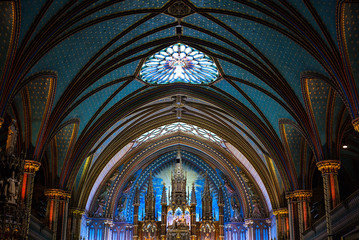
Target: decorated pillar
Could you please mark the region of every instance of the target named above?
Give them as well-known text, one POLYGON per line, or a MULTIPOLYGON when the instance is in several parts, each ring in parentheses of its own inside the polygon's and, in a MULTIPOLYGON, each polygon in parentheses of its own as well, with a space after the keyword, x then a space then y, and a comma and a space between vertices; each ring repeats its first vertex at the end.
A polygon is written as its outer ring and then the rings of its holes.
POLYGON ((288 210, 285 208, 281 208, 274 211, 273 210, 273 215, 274 213, 276 219, 277 235, 278 240, 282 240, 289 239, 289 227, 288 210))
POLYGON ((75 208, 71 209, 70 208, 69 214, 70 212, 69 221, 69 225, 68 238, 72 240, 78 240, 80 239, 81 229, 81 225, 82 217, 84 213, 84 210, 75 208))
POLYGON ((113 221, 110 219, 108 219, 104 221, 104 240, 112 240, 112 233, 113 221))
POLYGON ((197 230, 196 213, 196 207, 197 203, 195 191, 195 186, 193 182, 192 186, 191 197, 190 205, 191 223, 191 240, 196 240, 198 239, 197 234, 197 230))
POLYGON ((249 240, 254 240, 254 221, 251 219, 246 219, 245 222, 245 227, 247 228, 246 239, 249 240))
POLYGON ((310 226, 310 218, 311 220, 309 203, 311 196, 312 198, 312 192, 307 190, 298 190, 294 192, 294 194, 297 199, 298 208, 299 224, 299 236, 301 240, 303 239, 303 234, 306 229, 310 226))
POLYGON ((219 216, 219 239, 222 240, 224 239, 224 205, 223 192, 221 188, 219 188, 218 198, 219 216))
POLYGON ((140 201, 139 199, 140 195, 138 186, 136 186, 134 200, 134 205, 133 203, 134 208, 133 219, 133 240, 138 240, 139 238, 138 218, 139 210, 140 201))
POLYGON ((47 211, 47 215, 48 225, 50 229, 54 231, 53 240, 66 240, 68 213, 68 205, 69 199, 71 195, 67 192, 61 189, 48 189, 45 191, 45 195, 48 199, 47 211))
POLYGON ((292 191, 291 193, 287 193, 286 197, 288 205, 288 209, 289 229, 289 236, 291 240, 298 240, 299 238, 299 222, 298 209, 297 200, 294 193, 292 191))
POLYGON ((24 167, 24 172, 21 189, 21 200, 24 204, 26 211, 26 220, 25 224, 26 228, 26 237, 28 234, 28 232, 31 214, 31 206, 32 202, 33 190, 35 174, 39 169, 41 165, 41 163, 37 161, 31 160, 25 160, 24 167))
POLYGON ((160 234, 161 240, 165 240, 166 239, 166 235, 167 217, 167 197, 165 184, 163 184, 163 189, 161 199, 161 207, 162 205, 161 214, 161 236, 160 234))
POLYGON ((340 202, 339 190, 338 181, 337 175, 340 168, 340 161, 336 160, 326 160, 317 162, 317 166, 319 171, 321 171, 323 179, 323 187, 324 193, 325 209, 326 223, 327 229, 328 239, 332 239, 332 229, 330 211, 337 206, 340 202))

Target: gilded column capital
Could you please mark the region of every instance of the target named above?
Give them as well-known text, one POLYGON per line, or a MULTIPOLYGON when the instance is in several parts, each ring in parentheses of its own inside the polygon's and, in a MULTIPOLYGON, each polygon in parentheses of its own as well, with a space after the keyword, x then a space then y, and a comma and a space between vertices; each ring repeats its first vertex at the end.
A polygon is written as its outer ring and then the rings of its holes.
POLYGON ((336 160, 325 160, 317 162, 317 164, 318 170, 322 172, 322 174, 333 173, 337 173, 340 168, 340 161, 336 160))
POLYGON ((353 128, 354 126, 355 131, 359 132, 359 118, 357 118, 353 120, 352 122, 353 128))
POLYGON ((72 208, 71 210, 70 208, 70 213, 74 215, 83 216, 81 215, 85 214, 85 210, 84 209, 72 208))
POLYGON ((279 215, 287 215, 288 213, 288 209, 286 208, 279 208, 281 209, 277 209, 273 211, 273 215, 277 216, 277 215, 281 216, 279 215))
POLYGON ((24 167, 24 171, 27 173, 34 173, 38 171, 41 165, 41 163, 37 161, 33 160, 25 160, 24 167))
POLYGON ((286 195, 286 199, 291 200, 309 200, 310 197, 312 197, 312 192, 309 190, 296 190, 292 192, 288 192, 286 195))
POLYGON ((46 196, 51 199, 56 199, 65 200, 70 199, 71 195, 70 193, 65 191, 61 189, 46 189, 45 192, 45 196, 46 196))

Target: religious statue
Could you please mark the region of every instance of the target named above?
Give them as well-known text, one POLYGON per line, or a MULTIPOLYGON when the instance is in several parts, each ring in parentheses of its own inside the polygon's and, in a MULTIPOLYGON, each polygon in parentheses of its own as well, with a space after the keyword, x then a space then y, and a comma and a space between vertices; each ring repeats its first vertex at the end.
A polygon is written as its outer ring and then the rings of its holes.
POLYGON ((16 124, 16 120, 13 119, 9 127, 8 128, 8 135, 6 145, 6 151, 7 155, 13 155, 14 153, 15 148, 16 144, 17 135, 16 124))
POLYGON ((98 217, 102 217, 104 212, 104 204, 103 202, 99 202, 97 210, 95 211, 94 216, 98 217))
POLYGON ((11 177, 7 179, 7 183, 5 186, 5 191, 4 189, 6 200, 7 198, 8 203, 14 203, 15 205, 17 198, 18 192, 18 188, 19 182, 15 177, 15 172, 13 169, 12 174, 12 176, 11 177))
POLYGON ((262 216, 261 211, 260 211, 258 203, 254 203, 253 206, 252 217, 257 218, 261 218, 262 216))
POLYGON ((232 208, 234 212, 233 216, 232 221, 238 222, 242 220, 240 214, 240 206, 239 206, 235 197, 232 197, 231 202, 232 208))

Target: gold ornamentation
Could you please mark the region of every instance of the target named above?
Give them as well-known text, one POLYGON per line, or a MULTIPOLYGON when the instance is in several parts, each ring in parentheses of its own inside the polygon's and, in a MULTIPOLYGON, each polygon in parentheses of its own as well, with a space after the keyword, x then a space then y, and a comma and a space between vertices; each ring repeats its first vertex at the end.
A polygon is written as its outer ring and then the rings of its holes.
POLYGON ((75 208, 77 209, 72 209, 71 212, 73 215, 78 215, 82 216, 85 212, 83 209, 79 209, 75 208))
POLYGON ((273 211, 273 215, 284 215, 288 214, 288 210, 285 208, 281 208, 273 211))
POLYGON ((4 122, 4 118, 1 118, 0 116, 0 128, 1 128, 4 122))
POLYGON ((312 192, 308 190, 295 190, 297 191, 290 192, 286 194, 286 199, 291 200, 299 200, 310 199, 308 198, 312 197, 312 192))
POLYGON ((61 189, 48 189, 46 190, 45 191, 45 196, 46 196, 51 199, 68 199, 72 196, 71 195, 70 193, 65 191, 61 189))
POLYGON ((25 160, 24 169, 25 172, 30 173, 34 173, 39 170, 39 169, 41 165, 41 163, 37 161, 31 160, 25 160))
POLYGON ((355 131, 359 132, 359 118, 357 118, 353 120, 352 123, 355 130, 355 131))
POLYGON ((318 170, 322 172, 322 174, 329 173, 337 173, 340 168, 340 161, 336 160, 323 160, 325 161, 320 161, 316 164, 318 168, 318 170))

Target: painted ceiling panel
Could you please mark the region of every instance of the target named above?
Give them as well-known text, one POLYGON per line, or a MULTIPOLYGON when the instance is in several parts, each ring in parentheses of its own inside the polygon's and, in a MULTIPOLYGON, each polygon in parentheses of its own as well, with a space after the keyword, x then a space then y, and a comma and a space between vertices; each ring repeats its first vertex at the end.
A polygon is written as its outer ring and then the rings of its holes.
POLYGON ((70 120, 71 119, 76 118, 80 120, 79 133, 81 134, 82 131, 86 125, 93 115, 112 93, 124 83, 122 82, 114 85, 113 88, 107 88, 103 90, 98 92, 90 97, 85 101, 83 102, 72 111, 67 117, 64 121, 70 120))
POLYGON ((337 137, 334 135, 340 126, 338 123, 339 123, 340 119, 340 115, 339 115, 341 110, 343 109, 344 105, 342 99, 337 94, 334 105, 333 122, 334 129, 333 130, 333 139, 335 139, 337 137))
POLYGON ((252 100, 257 105, 267 118, 279 136, 279 119, 284 118, 294 120, 292 116, 279 104, 274 100, 266 95, 262 94, 257 90, 241 83, 236 83, 252 100))
MULTIPOLYGON (((148 31, 149 28, 152 29, 168 24, 174 21, 174 18, 163 14, 160 14, 155 17, 136 27, 131 29, 131 31, 121 38, 121 40, 115 43, 101 55, 101 57, 105 56, 118 47, 125 43, 129 42, 132 44, 127 47, 121 50, 120 53, 124 52, 133 47, 142 44, 147 43, 156 39, 165 37, 175 34, 174 29, 169 29, 163 30, 158 33, 152 34, 149 36, 135 41, 135 38, 144 33, 148 31)), ((146 16, 146 14, 136 14, 136 20, 132 23, 136 22, 146 16)), ((118 31, 117 34, 121 34, 121 31, 118 31)), ((121 28, 121 30, 125 30, 125 28, 121 28)))
POLYGON ((286 37, 272 29, 256 23, 243 19, 238 19, 238 21, 233 21, 232 17, 216 14, 213 15, 217 16, 228 25, 241 34, 263 53, 279 71, 291 86, 298 98, 302 101, 300 82, 300 73, 304 71, 314 71, 322 73, 325 73, 321 65, 308 53, 302 48, 286 37))
POLYGON ((347 56, 349 57, 354 79, 355 80, 357 89, 359 89, 359 37, 358 39, 359 33, 359 3, 344 3, 344 21, 341 23, 344 25, 342 31, 344 32, 345 42, 347 49, 347 56))
MULTIPOLYGON (((330 34, 331 34, 332 39, 336 42, 336 31, 335 18, 332 16, 335 16, 336 12, 336 1, 320 0, 311 0, 313 1, 309 1, 313 5, 328 29, 330 34)), ((289 3, 309 22, 320 35, 323 39, 325 39, 318 25, 303 1, 293 0, 288 0, 289 3)))
POLYGON ((37 140, 43 117, 49 95, 49 91, 51 90, 51 83, 50 79, 40 78, 42 79, 37 79, 29 83, 27 86, 29 92, 31 108, 31 112, 32 134, 31 138, 32 140, 32 144, 35 145, 37 140))
MULTIPOLYGON (((227 10, 239 12, 250 15, 260 18, 268 20, 272 19, 271 18, 267 16, 252 8, 251 8, 244 4, 238 3, 237 1, 229 0, 216 1, 206 0, 194 0, 196 1, 192 1, 197 7, 202 8, 216 8, 225 9, 227 10)), ((257 1, 254 3, 260 6, 264 7, 266 6, 262 4, 257 1)), ((271 9, 267 8, 267 10, 271 11, 271 9)))
POLYGON ((59 177, 66 157, 68 152, 71 141, 73 136, 73 134, 75 130, 75 123, 73 123, 67 125, 60 130, 56 135, 57 149, 58 154, 57 157, 57 173, 59 177))
POLYGON ((269 86, 264 82, 243 69, 240 69, 242 71, 239 71, 239 67, 235 65, 226 61, 220 60, 219 61, 220 63, 224 72, 224 74, 245 80, 258 86, 264 89, 273 94, 280 99, 282 99, 278 93, 276 92, 269 86))
POLYGON ((117 29, 123 29, 130 25, 136 18, 130 16, 116 19, 111 22, 104 22, 86 29, 70 37, 50 51, 45 57, 40 60, 36 66, 32 69, 30 74, 44 70, 48 70, 50 69, 58 72, 58 85, 56 91, 55 104, 63 92, 73 78, 83 66, 98 50, 115 36, 119 33, 116 31, 104 31, 104 29, 112 29, 113 24, 117 25, 117 29))
MULTIPOLYGON (((189 36, 194 38, 198 38, 209 42, 217 44, 237 53, 237 54, 244 55, 237 50, 233 47, 217 39, 202 32, 196 31, 198 30, 192 30, 194 29, 184 27, 183 30, 183 35, 185 36, 189 36)), ((213 25, 215 25, 214 23, 213 25)), ((223 56, 223 53, 222 54, 223 56)))
MULTIPOLYGON (((194 25, 199 26, 210 31, 219 35, 226 38, 226 39, 230 40, 235 43, 239 46, 245 48, 246 48, 247 51, 253 55, 256 55, 255 52, 250 49, 242 42, 236 37, 232 34, 231 35, 228 31, 217 24, 208 20, 209 19, 199 14, 194 14, 185 18, 185 22, 187 22, 194 25)), ((186 30, 184 32, 186 35, 186 30)))
POLYGON ((2 75, 2 71, 5 65, 10 45, 11 38, 13 37, 12 35, 15 16, 14 14, 15 10, 14 8, 14 4, 9 1, 10 2, 0 2, 0 8, 2 11, 0 14, 0 67, 0 78, 2 75))
MULTIPOLYGON (((322 21, 328 30, 335 44, 337 45, 337 41, 336 22, 336 18, 334 17, 336 14, 337 9, 336 9, 338 1, 318 0, 310 0, 311 3, 318 13, 321 18, 322 21)), ((316 26, 313 21, 312 26, 316 26)))
POLYGON ((297 177, 299 177, 301 173, 301 144, 297 144, 302 142, 302 136, 292 125, 286 124, 284 125, 285 135, 285 139, 287 143, 289 148, 288 151, 289 151, 294 164, 295 169, 297 174, 297 177))
POLYGON ((141 81, 134 80, 114 97, 106 106, 101 112, 97 118, 95 119, 97 119, 108 110, 117 103, 121 101, 122 99, 138 89, 145 85, 144 83, 140 82, 141 81))
POLYGON ((309 94, 312 111, 313 111, 316 124, 320 137, 322 143, 325 143, 326 139, 326 131, 327 109, 328 97, 330 88, 328 84, 321 80, 315 79, 311 79, 307 81, 308 90, 308 94, 309 94))
POLYGON ((256 110, 241 93, 240 93, 229 83, 225 80, 221 80, 221 81, 215 83, 214 85, 227 93, 231 95, 247 107, 255 114, 257 115, 257 117, 263 120, 259 114, 256 110))
MULTIPOLYGON (((19 42, 21 43, 24 37, 34 20, 36 16, 40 11, 43 5, 45 4, 46 0, 36 0, 36 4, 32 4, 35 2, 32 0, 22 0, 20 6, 21 4, 21 22, 20 31, 19 42)), ((61 2, 63 1, 58 1, 61 2)))

